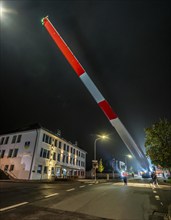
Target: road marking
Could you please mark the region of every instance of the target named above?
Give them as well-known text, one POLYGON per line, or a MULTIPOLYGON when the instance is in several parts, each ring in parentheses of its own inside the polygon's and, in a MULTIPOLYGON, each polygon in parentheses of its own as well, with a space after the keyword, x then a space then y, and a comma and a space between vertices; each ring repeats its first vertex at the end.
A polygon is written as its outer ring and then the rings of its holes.
POLYGON ((70 191, 76 190, 74 189, 76 188, 72 188, 67 190, 65 190, 69 192, 70 191))
POLYGON ((90 186, 94 184, 88 184, 90 186))
POLYGON ((157 193, 157 191, 153 191, 153 193, 157 193))
POLYGON ((163 206, 163 205, 162 201, 160 204, 163 206))
POLYGON ((1 212, 9 209, 16 208, 16 207, 24 205, 28 203, 29 202, 25 202, 21 203, 14 205, 3 208, 0 209, 1 212))
POLYGON ((83 186, 78 186, 81 188, 85 187, 85 185, 81 185, 83 186))
POLYGON ((160 200, 160 197, 157 195, 155 196, 156 200, 160 200))
POLYGON ((46 195, 45 198, 47 198, 60 194, 58 193, 53 193, 55 194, 46 195))

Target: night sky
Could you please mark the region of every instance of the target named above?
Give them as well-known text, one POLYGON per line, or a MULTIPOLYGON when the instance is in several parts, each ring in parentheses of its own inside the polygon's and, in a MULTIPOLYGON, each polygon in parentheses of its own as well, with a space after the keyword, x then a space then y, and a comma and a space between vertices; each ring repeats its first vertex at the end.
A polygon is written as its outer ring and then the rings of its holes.
POLYGON ((110 123, 54 43, 46 30, 41 24, 41 19, 48 15, 50 20, 66 42, 98 88, 117 114, 137 144, 144 149, 144 129, 161 118, 171 119, 170 101, 171 87, 170 63, 171 57, 171 1, 130 1, 113 1, 88 1, 84 0, 76 1, 67 0, 55 1, 33 1, 29 0, 11 1, 4 0, 0 3, 7 11, 1 13, 0 32, 0 49, 1 53, 0 62, 1 67, 0 82, 0 113, 1 117, 0 126, 0 132, 3 133, 9 130, 22 127, 37 122, 48 129, 55 132, 60 128, 62 137, 73 143, 78 142, 78 146, 88 152, 87 164, 89 169, 93 155, 93 146, 98 134, 107 134, 110 138, 105 141, 97 141, 97 159, 101 158, 105 161, 110 161, 113 157, 123 160, 125 155, 129 153, 126 147, 110 123))

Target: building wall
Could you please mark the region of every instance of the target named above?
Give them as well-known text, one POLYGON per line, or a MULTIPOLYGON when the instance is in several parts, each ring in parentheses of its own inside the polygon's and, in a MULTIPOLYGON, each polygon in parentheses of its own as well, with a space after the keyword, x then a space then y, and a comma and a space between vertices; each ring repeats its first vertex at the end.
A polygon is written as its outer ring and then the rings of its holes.
POLYGON ((1 141, 3 137, 5 141, 9 136, 9 138, 7 144, 4 141, 3 144, 0 144, 0 156, 2 156, 2 151, 5 150, 4 158, 0 158, 0 169, 4 170, 6 165, 8 165, 8 170, 11 175, 20 179, 28 179, 30 170, 31 162, 33 154, 34 145, 35 143, 36 132, 35 130, 33 131, 22 132, 10 134, 0 136, 0 141, 1 141), (18 149, 17 155, 14 155, 15 149, 18 149), (11 169, 14 165, 13 170, 10 171, 10 167, 11 169), (12 139, 16 136, 16 140, 12 139), (19 140, 18 138, 20 135, 21 139, 19 140))
POLYGON ((55 177, 61 178, 71 176, 76 176, 80 178, 85 178, 86 152, 74 145, 44 129, 41 128, 30 131, 19 132, 11 134, 1 135, 0 138, 0 169, 4 170, 8 167, 7 172, 14 177, 20 179, 51 179, 55 177), (14 154, 15 149, 18 149, 17 155, 14 154), (14 136, 16 136, 16 140, 14 142, 14 136), (4 156, 3 153, 4 149, 5 151, 4 156), (8 142, 6 140, 8 136, 8 142))

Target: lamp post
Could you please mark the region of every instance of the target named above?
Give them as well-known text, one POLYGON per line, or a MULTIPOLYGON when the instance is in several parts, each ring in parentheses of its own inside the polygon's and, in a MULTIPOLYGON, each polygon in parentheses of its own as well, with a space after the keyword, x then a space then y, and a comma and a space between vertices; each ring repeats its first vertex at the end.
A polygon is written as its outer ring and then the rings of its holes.
POLYGON ((94 162, 93 160, 95 171, 95 183, 96 181, 96 170, 97 166, 96 153, 96 144, 98 140, 103 139, 107 139, 108 137, 104 135, 100 135, 102 136, 97 136, 99 137, 95 139, 94 144, 94 162))
POLYGON ((133 155, 128 154, 130 155, 125 155, 125 171, 128 164, 127 158, 130 158, 131 160, 132 156, 133 155))

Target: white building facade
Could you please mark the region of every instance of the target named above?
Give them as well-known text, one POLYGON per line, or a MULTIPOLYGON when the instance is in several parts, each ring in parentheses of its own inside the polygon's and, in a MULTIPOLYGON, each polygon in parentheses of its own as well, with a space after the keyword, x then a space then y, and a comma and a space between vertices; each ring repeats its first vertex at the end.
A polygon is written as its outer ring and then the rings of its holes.
POLYGON ((37 180, 46 179, 63 178, 76 177, 81 178, 85 178, 86 156, 86 152, 70 142, 68 142, 62 138, 58 135, 44 128, 39 125, 34 126, 19 130, 8 134, 0 135, 0 169, 6 172, 13 177, 18 179, 37 180))

